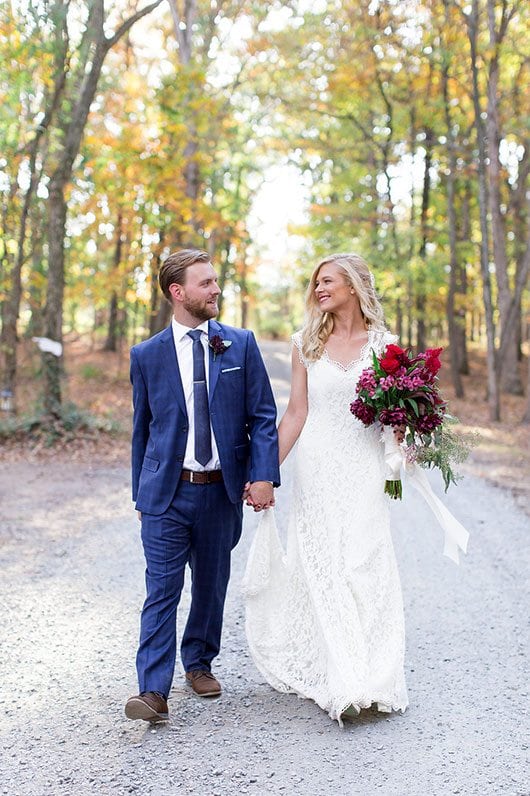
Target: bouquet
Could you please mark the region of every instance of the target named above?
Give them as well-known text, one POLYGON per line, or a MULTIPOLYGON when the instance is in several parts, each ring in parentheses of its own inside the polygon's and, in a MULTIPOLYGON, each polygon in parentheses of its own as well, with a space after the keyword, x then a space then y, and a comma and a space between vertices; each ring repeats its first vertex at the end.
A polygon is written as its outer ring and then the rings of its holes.
POLYGON ((384 492, 394 499, 402 499, 402 486, 399 472, 404 452, 405 462, 416 463, 425 468, 438 467, 441 471, 446 491, 451 483, 456 483, 456 476, 452 467, 453 463, 464 461, 469 453, 469 443, 457 435, 447 426, 456 420, 447 413, 447 405, 441 396, 437 384, 442 348, 428 349, 414 357, 409 350, 390 343, 380 358, 372 351, 373 365, 362 372, 357 385, 357 397, 350 406, 351 413, 368 427, 378 420, 382 424, 386 458, 389 469, 384 492), (403 453, 398 442, 399 437, 404 438, 406 446, 403 453))

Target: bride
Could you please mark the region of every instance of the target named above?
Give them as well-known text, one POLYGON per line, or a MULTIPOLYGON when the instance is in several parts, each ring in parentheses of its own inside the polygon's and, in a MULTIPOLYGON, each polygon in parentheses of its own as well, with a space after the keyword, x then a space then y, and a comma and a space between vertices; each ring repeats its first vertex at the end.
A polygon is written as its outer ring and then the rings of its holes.
POLYGON ((361 371, 371 364, 372 349, 378 355, 396 338, 385 330, 382 308, 374 290, 373 277, 363 259, 355 254, 332 254, 319 263, 312 275, 306 298, 306 319, 303 329, 293 336, 291 399, 278 429, 281 464, 298 440, 294 469, 294 485, 288 528, 287 552, 281 549, 271 509, 264 513, 251 551, 244 582, 247 615, 246 628, 251 654, 258 669, 275 689, 313 700, 339 723, 372 706, 383 712, 404 711, 408 704, 404 672, 404 624, 401 589, 390 532, 389 499, 384 493, 385 472, 380 432, 376 425, 367 428, 349 412, 361 371))

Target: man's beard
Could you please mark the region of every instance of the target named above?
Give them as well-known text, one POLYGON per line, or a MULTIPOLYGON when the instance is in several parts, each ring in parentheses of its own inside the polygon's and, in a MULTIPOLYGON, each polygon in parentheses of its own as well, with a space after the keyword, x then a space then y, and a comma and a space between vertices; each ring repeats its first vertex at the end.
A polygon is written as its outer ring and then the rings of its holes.
POLYGON ((183 308, 192 316, 201 322, 216 317, 219 311, 218 309, 217 302, 214 304, 207 303, 203 301, 187 299, 183 303, 183 308))

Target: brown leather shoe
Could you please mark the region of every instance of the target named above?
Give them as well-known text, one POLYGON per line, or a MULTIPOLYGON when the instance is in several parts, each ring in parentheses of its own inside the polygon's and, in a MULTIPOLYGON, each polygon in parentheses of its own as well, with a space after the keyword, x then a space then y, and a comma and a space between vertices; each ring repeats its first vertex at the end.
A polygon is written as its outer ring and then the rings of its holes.
POLYGON ((127 702, 125 708, 125 715, 130 719, 139 719, 151 722, 156 722, 167 721, 169 717, 168 712, 168 706, 166 700, 161 696, 153 692, 147 692, 136 696, 130 697, 127 702))
POLYGON ((196 670, 186 673, 186 680, 191 686, 196 695, 203 697, 213 697, 221 695, 221 686, 220 684, 211 672, 203 670, 196 670))

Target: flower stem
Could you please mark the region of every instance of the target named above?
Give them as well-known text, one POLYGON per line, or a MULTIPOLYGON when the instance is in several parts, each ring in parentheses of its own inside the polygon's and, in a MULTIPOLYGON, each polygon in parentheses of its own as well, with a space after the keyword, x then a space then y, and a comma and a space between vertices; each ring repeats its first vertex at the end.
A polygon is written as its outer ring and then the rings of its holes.
POLYGON ((402 484, 401 480, 386 480, 385 484, 384 493, 389 495, 393 499, 402 499, 402 484))

